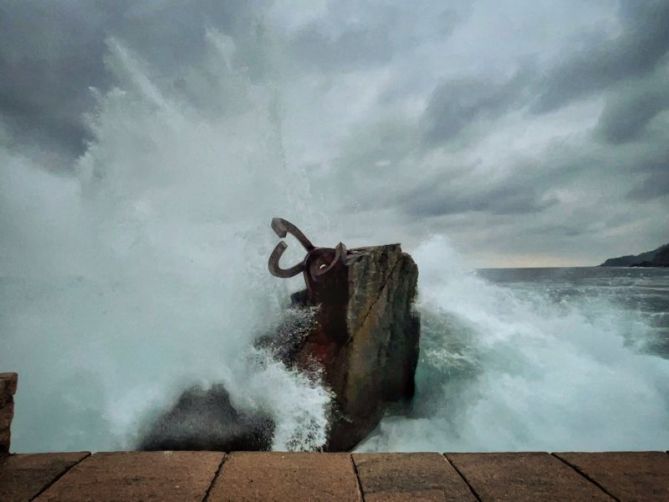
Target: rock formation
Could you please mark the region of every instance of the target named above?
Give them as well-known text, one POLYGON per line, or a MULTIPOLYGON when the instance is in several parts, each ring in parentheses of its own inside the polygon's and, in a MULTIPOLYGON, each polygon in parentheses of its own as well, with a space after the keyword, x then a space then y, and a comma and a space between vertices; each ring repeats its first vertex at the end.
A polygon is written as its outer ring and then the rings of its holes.
MULTIPOLYGON (((318 378, 334 393, 328 441, 324 449, 331 451, 350 450, 376 428, 390 403, 408 403, 414 395, 414 376, 418 359, 420 322, 413 309, 418 273, 416 263, 396 244, 347 250, 341 242, 336 248, 317 248, 290 222, 276 218, 271 225, 281 238, 290 233, 308 250, 303 261, 287 269, 279 267, 279 260, 287 246, 282 240, 276 247, 269 261, 270 272, 277 277, 290 277, 303 272, 308 288, 292 295, 293 305, 283 324, 272 334, 261 338, 257 343, 287 365, 318 378)), ((183 393, 176 404, 153 421, 143 432, 140 448, 147 450, 263 450, 271 447, 274 424, 269 416, 235 409, 224 386, 217 385, 208 390, 194 388, 183 393)))
POLYGON ((0 373, 0 456, 9 453, 11 435, 10 430, 14 412, 14 404, 13 397, 16 391, 17 385, 17 373, 0 373))
POLYGON ((196 386, 182 393, 172 408, 164 412, 156 419, 151 422, 143 433, 139 446, 141 450, 184 450, 195 451, 199 450, 222 451, 244 450, 242 451, 269 450, 271 446, 274 424, 269 417, 256 413, 248 413, 234 408, 227 391, 223 385, 217 384, 206 390, 196 386))
POLYGON ((306 304, 320 304, 315 327, 293 358, 297 365, 307 370, 314 360, 323 367, 325 383, 334 391, 336 401, 327 448, 332 451, 349 450, 368 435, 378 424, 389 402, 410 400, 414 394, 414 376, 418 359, 419 331, 419 320, 412 307, 415 296, 418 271, 413 259, 401 250, 399 244, 350 250, 353 258, 348 266, 337 272, 322 294, 305 295, 306 304), (331 302, 319 297, 335 296, 337 301, 331 302))
POLYGON ((620 257, 608 259, 599 266, 606 267, 669 267, 669 244, 665 244, 657 249, 636 255, 628 255, 620 257))
MULTIPOLYGON (((345 250, 341 243, 336 249, 312 248, 304 261, 302 270, 293 266, 291 270, 304 271, 308 289, 293 295, 293 302, 305 308, 317 307, 314 326, 290 351, 282 353, 283 362, 307 372, 320 373, 326 385, 335 393, 335 404, 332 415, 327 450, 338 451, 351 449, 372 431, 380 421, 389 403, 410 401, 414 393, 414 376, 418 358, 420 321, 413 309, 418 273, 417 266, 408 254, 403 253, 399 244, 345 250), (327 273, 315 275, 314 270, 326 269, 327 273)), ((278 267, 278 259, 269 269, 278 267)))

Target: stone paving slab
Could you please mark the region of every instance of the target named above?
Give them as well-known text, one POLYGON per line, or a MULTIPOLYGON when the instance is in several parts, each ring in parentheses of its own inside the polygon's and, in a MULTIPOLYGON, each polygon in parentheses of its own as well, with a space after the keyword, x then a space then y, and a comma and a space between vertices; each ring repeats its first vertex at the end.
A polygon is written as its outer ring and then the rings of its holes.
POLYGON ((66 501, 70 502, 87 501, 203 501, 225 455, 215 452, 119 452, 93 454, 74 467, 35 500, 42 501, 66 501))
POLYGON ((209 501, 332 501, 362 501, 350 453, 280 453, 246 452, 231 454, 226 461, 209 494, 209 501))
POLYGON ((599 500, 613 500, 605 492, 558 459, 546 453, 454 453, 445 455, 466 479, 481 501, 500 501, 505 500, 514 501, 599 500))
POLYGON ((378 453, 368 454, 328 453, 235 453, 228 455, 212 452, 125 452, 93 454, 84 452, 11 455, 0 457, 0 502, 35 500, 77 501, 222 500, 272 500, 281 501, 324 500, 361 501, 391 501, 474 500, 474 494, 481 500, 645 500, 669 500, 669 456, 664 452, 594 453, 457 453, 444 456, 434 453, 378 453))
POLYGON ((0 501, 6 502, 23 501, 31 500, 60 476, 73 466, 88 456, 88 452, 71 453, 22 454, 0 457, 0 501))
POLYGON ((573 453, 560 453, 554 454, 576 468, 598 484, 609 493, 620 500, 631 501, 669 501, 669 456, 664 452, 621 452, 599 453, 573 453))
POLYGON ((390 501, 394 502, 405 501, 475 501, 476 499, 465 482, 445 457, 437 453, 360 453, 353 456, 365 501, 390 501))

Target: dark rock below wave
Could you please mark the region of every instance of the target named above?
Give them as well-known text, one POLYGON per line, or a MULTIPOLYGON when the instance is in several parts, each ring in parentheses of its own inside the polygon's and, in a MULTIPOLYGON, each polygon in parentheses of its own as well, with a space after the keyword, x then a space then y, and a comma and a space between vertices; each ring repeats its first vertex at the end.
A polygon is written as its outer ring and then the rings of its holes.
POLYGON ((199 387, 194 387, 184 392, 173 407, 158 417, 148 428, 141 440, 139 448, 143 450, 183 450, 196 451, 200 450, 219 451, 246 451, 269 450, 271 446, 274 426, 270 417, 255 413, 248 413, 235 409, 230 401, 229 394, 223 385, 217 384, 206 390, 199 387))
POLYGON ((669 244, 665 244, 657 249, 637 255, 628 255, 620 257, 608 259, 599 266, 606 267, 669 267, 669 244))

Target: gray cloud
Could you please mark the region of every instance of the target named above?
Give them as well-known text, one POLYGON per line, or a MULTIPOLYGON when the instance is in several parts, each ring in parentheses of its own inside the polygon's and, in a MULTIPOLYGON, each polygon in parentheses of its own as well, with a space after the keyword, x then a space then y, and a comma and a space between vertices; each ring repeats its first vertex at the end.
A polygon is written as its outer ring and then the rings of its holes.
POLYGON ((479 120, 493 120, 521 103, 521 99, 531 79, 532 71, 529 66, 518 71, 507 82, 495 83, 483 78, 466 78, 446 81, 439 85, 432 94, 428 102, 423 122, 425 138, 429 145, 447 142, 457 136, 469 125, 479 120))
POLYGON ((636 183, 636 186, 627 194, 631 199, 637 201, 646 201, 662 197, 669 196, 669 148, 663 155, 656 159, 651 160, 646 163, 642 163, 641 168, 637 169, 639 176, 642 180, 636 183))
MULTIPOLYGON (((89 87, 105 89, 114 83, 104 64, 108 37, 118 37, 148 60, 158 74, 178 85, 186 67, 197 65, 205 54, 205 32, 210 27, 235 34, 240 44, 251 45, 256 34, 253 29, 258 7, 266 2, 198 0, 157 2, 109 1, 105 0, 56 2, 27 0, 19 2, 3 1, 0 5, 0 114, 15 143, 61 152, 65 157, 74 157, 83 152, 90 137, 82 115, 94 105, 89 87)), ((257 75, 262 62, 249 57, 244 63, 253 75, 257 75)))
POLYGON ((637 139, 643 134, 648 123, 664 110, 669 108, 669 65, 666 65, 656 73, 644 79, 635 81, 614 92, 609 98, 597 126, 597 134, 609 144, 620 144, 637 139))
POLYGON ((189 0, 153 2, 118 1, 18 2, 0 0, 0 137, 23 154, 56 150, 71 160, 85 150, 89 134, 81 115, 95 110, 89 86, 106 90, 116 84, 107 43, 111 36, 146 64, 147 78, 161 90, 173 91, 204 120, 214 120, 238 103, 239 94, 256 84, 276 90, 287 164, 305 169, 315 199, 338 209, 336 219, 356 219, 356 234, 367 238, 377 224, 398 225, 387 230, 392 240, 414 232, 443 232, 453 235, 462 247, 505 248, 510 252, 575 255, 574 240, 583 239, 579 249, 609 250, 607 239, 658 243, 669 203, 668 100, 669 2, 626 0, 619 5, 568 0, 550 6, 533 2, 530 10, 520 3, 503 7, 494 0, 404 3, 333 1, 296 11, 299 2, 189 0), (232 63, 242 83, 228 81, 218 53, 206 36, 209 29, 221 32, 233 39, 232 63), (613 38, 592 39, 592 27, 612 18, 620 21, 620 33, 613 38), (513 31, 499 18, 502 12, 517 25, 513 31), (580 98, 582 107, 565 107, 580 98), (575 8, 584 18, 573 19, 575 8))
POLYGON ((569 52, 563 61, 548 70, 545 75, 541 84, 541 89, 533 106, 533 112, 543 113, 555 110, 575 99, 597 92, 623 79, 644 74, 652 70, 669 49, 669 3, 665 0, 650 0, 644 1, 622 0, 620 4, 619 17, 622 27, 622 33, 612 40, 604 39, 595 44, 569 52))
POLYGON ((105 78, 103 60, 105 24, 109 13, 104 11, 104 2, 95 2, 85 9, 77 2, 44 2, 28 0, 24 2, 11 2, 0 5, 0 113, 6 124, 15 135, 16 141, 29 141, 47 148, 56 148, 70 154, 81 153, 86 137, 86 131, 80 119, 81 114, 92 105, 87 86, 100 86, 105 78), (86 14, 99 10, 101 15, 91 16, 86 14))
POLYGON ((316 25, 311 25, 301 30, 292 41, 292 48, 297 56, 319 70, 334 68, 355 69, 388 61, 392 56, 395 49, 393 40, 389 31, 381 27, 352 29, 331 37, 327 35, 316 25))
POLYGON ((290 48, 296 58, 308 68, 322 72, 364 70, 383 64, 388 63, 400 53, 411 49, 426 37, 447 38, 465 18, 467 9, 443 7, 438 3, 420 0, 408 4, 396 3, 379 4, 369 3, 362 7, 360 2, 341 1, 328 3, 328 16, 314 21, 301 28, 291 37, 290 48))
POLYGON ((405 199, 405 208, 409 215, 416 217, 431 217, 462 213, 473 211, 501 215, 507 215, 539 212, 556 203, 554 199, 547 197, 531 178, 521 179, 525 176, 512 176, 491 187, 474 186, 470 191, 457 190, 450 186, 447 181, 437 182, 432 181, 417 189, 410 192, 405 199))

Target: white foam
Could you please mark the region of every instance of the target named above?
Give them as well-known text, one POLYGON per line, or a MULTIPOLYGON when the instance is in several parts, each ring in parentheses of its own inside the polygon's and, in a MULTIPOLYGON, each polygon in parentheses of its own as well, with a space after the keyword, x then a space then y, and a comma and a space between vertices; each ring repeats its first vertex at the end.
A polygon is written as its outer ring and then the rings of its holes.
POLYGON ((209 70, 226 85, 226 93, 211 95, 211 105, 223 111, 209 115, 191 106, 187 96, 159 84, 147 63, 118 41, 111 41, 107 65, 117 78, 117 88, 97 95, 98 107, 90 119, 95 138, 77 164, 78 178, 53 174, 4 149, 0 165, 3 227, 15 232, 0 244, 0 331, 2 335, 1 368, 21 373, 13 433, 13 448, 17 451, 111 449, 132 447, 141 419, 157 407, 167 405, 188 385, 225 382, 234 402, 267 410, 277 420, 274 446, 279 449, 315 449, 324 442, 330 394, 319 386, 277 364, 259 363, 250 351, 253 338, 277 321, 289 290, 286 282, 268 276, 266 261, 276 240, 268 224, 275 215, 308 221, 308 185, 300 172, 284 166, 279 126, 272 107, 273 87, 251 81, 242 69, 232 69, 228 63, 235 44, 213 32, 208 35, 211 57, 209 70))
POLYGON ((598 299, 585 302, 556 304, 544 295, 539 284, 531 296, 518 294, 510 289, 488 283, 465 268, 444 237, 437 236, 422 244, 415 252, 420 271, 420 306, 424 319, 416 410, 411 418, 389 417, 360 449, 401 451, 616 450, 663 449, 669 441, 669 360, 637 352, 625 342, 627 338, 643 339, 649 332, 648 326, 634 316, 598 299))

